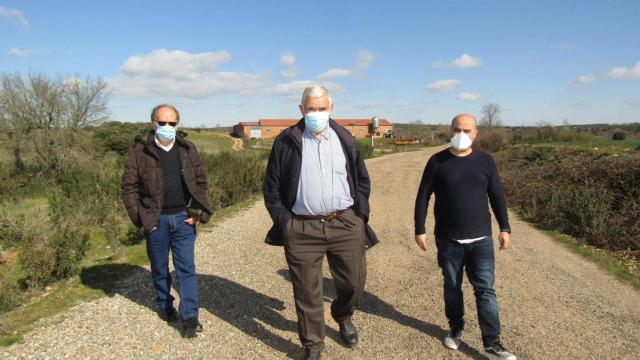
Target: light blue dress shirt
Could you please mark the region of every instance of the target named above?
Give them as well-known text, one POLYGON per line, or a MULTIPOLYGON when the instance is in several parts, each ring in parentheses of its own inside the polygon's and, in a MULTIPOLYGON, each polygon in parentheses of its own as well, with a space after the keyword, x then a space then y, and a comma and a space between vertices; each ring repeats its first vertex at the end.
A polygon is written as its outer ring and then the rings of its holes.
POLYGON ((300 178, 297 191, 296 200, 292 210, 295 215, 326 215, 338 210, 344 210, 352 206, 354 202, 350 194, 350 190, 347 178, 346 159, 338 136, 332 128, 328 127, 317 137, 308 129, 304 130, 302 138, 302 158, 300 178))

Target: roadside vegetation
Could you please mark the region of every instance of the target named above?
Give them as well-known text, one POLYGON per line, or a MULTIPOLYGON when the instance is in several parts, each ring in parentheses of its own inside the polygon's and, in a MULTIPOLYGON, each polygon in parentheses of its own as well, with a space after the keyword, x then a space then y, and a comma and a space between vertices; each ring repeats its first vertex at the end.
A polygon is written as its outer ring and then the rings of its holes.
MULTIPOLYGON (((146 264, 147 260, 142 234, 130 224, 120 198, 121 177, 127 152, 135 137, 149 131, 151 123, 124 123, 109 121, 108 94, 105 83, 100 79, 81 79, 33 73, 25 77, 18 74, 0 74, 0 144, 4 150, 0 159, 0 345, 6 345, 19 340, 21 334, 38 319, 61 311, 78 301, 99 296, 97 292, 79 281, 79 275, 90 266, 114 263, 146 264)), ((210 182, 209 197, 213 210, 222 212, 260 194, 266 159, 264 152, 231 152, 231 139, 217 132, 199 129, 193 132, 210 182)), ((107 282, 119 274, 104 274, 92 278, 107 282)))

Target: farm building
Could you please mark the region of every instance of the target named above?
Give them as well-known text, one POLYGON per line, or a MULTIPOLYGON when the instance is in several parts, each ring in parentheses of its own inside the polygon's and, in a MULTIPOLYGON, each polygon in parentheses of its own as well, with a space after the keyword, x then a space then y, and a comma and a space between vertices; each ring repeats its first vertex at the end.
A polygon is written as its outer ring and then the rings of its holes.
MULTIPOLYGON (((238 136, 248 138, 264 138, 268 139, 276 137, 283 130, 297 123, 300 119, 260 119, 256 122, 241 122, 233 127, 233 132, 238 136)), ((340 125, 346 128, 353 135, 357 138, 370 137, 379 137, 385 134, 393 131, 393 126, 391 122, 386 119, 379 119, 379 126, 373 133, 373 119, 333 119, 340 125)))

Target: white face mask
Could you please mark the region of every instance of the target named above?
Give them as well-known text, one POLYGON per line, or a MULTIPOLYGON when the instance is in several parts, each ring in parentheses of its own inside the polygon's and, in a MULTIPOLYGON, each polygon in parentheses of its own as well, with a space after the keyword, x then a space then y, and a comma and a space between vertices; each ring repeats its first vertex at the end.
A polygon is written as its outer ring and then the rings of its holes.
POLYGON ((458 151, 462 152, 466 150, 471 147, 472 143, 472 139, 466 133, 462 132, 460 132, 455 135, 451 140, 451 146, 458 151))
POLYGON ((316 133, 320 132, 326 128, 329 123, 329 111, 320 111, 318 112, 310 112, 304 115, 305 125, 307 127, 312 131, 316 133))

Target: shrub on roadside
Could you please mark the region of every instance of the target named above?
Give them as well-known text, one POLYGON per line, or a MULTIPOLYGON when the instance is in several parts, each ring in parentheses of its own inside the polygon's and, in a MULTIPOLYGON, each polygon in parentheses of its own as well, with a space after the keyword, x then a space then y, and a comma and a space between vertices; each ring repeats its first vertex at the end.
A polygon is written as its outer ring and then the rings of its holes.
POLYGON ((486 132, 479 132, 477 137, 474 143, 474 148, 476 148, 490 153, 494 153, 502 150, 506 148, 507 144, 504 134, 498 131, 488 131, 486 132))
POLYGON ((24 288, 34 288, 48 284, 54 280, 54 274, 56 263, 56 258, 55 249, 48 243, 48 239, 42 234, 35 234, 31 233, 25 237, 19 252, 18 262, 25 275, 21 280, 24 288))
POLYGON ((207 174, 209 185, 209 196, 210 204, 213 210, 229 206, 248 199, 255 195, 262 193, 262 189, 266 162, 265 154, 258 154, 246 151, 244 152, 223 152, 215 154, 201 154, 203 165, 207 174))
POLYGON ((11 310, 21 304, 23 294, 17 283, 11 277, 6 274, 0 272, 0 314, 11 310))
POLYGON ((588 244, 612 250, 630 250, 640 255, 640 188, 637 183, 640 178, 640 154, 625 152, 610 154, 585 149, 527 146, 517 146, 496 155, 509 205, 516 208, 526 217, 551 228, 584 240, 588 244))

